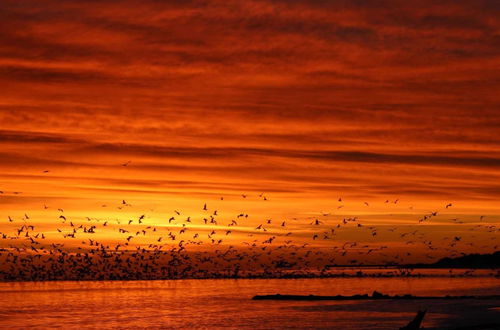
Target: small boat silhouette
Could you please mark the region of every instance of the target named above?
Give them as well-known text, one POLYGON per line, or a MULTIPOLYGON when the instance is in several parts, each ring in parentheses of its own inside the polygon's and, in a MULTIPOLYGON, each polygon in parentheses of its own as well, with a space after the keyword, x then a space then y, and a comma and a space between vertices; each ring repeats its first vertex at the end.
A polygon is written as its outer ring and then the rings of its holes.
POLYGON ((417 314, 413 320, 408 323, 409 324, 404 327, 401 327, 400 330, 419 330, 427 310, 422 310, 424 311, 418 311, 417 314))

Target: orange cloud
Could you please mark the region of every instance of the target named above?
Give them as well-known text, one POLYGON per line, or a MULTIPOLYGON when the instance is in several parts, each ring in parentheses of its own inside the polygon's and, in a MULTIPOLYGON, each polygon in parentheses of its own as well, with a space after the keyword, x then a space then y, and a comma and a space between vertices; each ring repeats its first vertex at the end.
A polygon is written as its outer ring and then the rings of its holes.
MULTIPOLYGON (((458 215, 491 215, 491 225, 497 225, 500 195, 499 83, 498 8, 495 1, 423 1, 417 5, 402 1, 379 1, 367 4, 354 1, 165 1, 129 1, 115 2, 2 1, 0 9, 0 179, 0 216, 38 208, 47 202, 73 207, 79 215, 117 212, 102 209, 101 205, 132 198, 147 210, 164 203, 179 203, 196 214, 199 203, 229 195, 229 200, 247 192, 255 197, 262 192, 270 195, 265 208, 253 203, 254 214, 304 218, 309 213, 335 209, 338 196, 347 197, 346 213, 367 214, 362 202, 375 203, 397 198, 405 201, 404 214, 423 214, 450 201, 457 202, 458 215)), ((227 212, 237 212, 241 207, 234 199, 227 212)), ((378 217, 374 223, 384 225, 388 218, 378 217)), ((259 222, 251 218, 251 228, 259 222)))

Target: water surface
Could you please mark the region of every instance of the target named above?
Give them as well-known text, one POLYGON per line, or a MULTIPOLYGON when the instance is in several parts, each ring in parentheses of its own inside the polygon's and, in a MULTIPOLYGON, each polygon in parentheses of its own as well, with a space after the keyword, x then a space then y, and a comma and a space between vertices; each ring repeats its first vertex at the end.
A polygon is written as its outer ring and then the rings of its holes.
POLYGON ((48 327, 75 328, 184 328, 198 329, 221 328, 271 329, 287 328, 304 329, 313 328, 360 329, 397 329, 412 319, 418 309, 429 309, 423 324, 429 328, 500 321, 499 300, 461 300, 445 301, 441 300, 397 301, 252 301, 252 297, 257 294, 292 294, 349 295, 361 293, 370 293, 374 290, 390 294, 437 295, 500 295, 500 280, 493 277, 448 278, 444 277, 404 278, 364 278, 299 279, 245 279, 149 281, 59 282, 22 282, 0 283, 0 327, 19 329, 29 327, 44 328, 48 327))

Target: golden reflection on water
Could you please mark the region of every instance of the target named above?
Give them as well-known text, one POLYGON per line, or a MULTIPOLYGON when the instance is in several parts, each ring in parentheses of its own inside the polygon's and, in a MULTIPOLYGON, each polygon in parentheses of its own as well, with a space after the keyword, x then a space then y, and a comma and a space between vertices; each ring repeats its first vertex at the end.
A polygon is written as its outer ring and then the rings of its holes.
POLYGON ((252 301, 252 296, 259 294, 291 294, 348 295, 360 293, 370 293, 374 290, 389 294, 440 295, 485 295, 500 294, 500 279, 492 277, 429 277, 425 278, 333 278, 329 279, 201 280, 145 281, 115 282, 33 282, 0 283, 0 324, 1 328, 48 327, 79 328, 247 328, 256 329, 299 328, 392 329, 405 325, 419 309, 426 307, 429 311, 424 323, 427 327, 499 318, 500 312, 494 308, 499 306, 499 301, 462 300, 456 301, 285 301, 252 301))

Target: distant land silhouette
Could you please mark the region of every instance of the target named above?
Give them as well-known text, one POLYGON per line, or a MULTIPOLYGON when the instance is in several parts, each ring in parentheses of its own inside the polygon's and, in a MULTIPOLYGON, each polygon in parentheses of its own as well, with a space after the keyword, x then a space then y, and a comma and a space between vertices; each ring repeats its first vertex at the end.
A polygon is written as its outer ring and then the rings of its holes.
POLYGON ((70 254, 62 250, 46 255, 15 254, 11 252, 7 254, 3 264, 0 261, 0 281, 40 280, 133 280, 195 278, 298 278, 364 276, 380 277, 407 276, 423 276, 412 271, 419 269, 430 269, 434 268, 449 269, 466 269, 465 274, 452 274, 462 276, 472 275, 473 269, 490 269, 494 271, 500 269, 500 251, 490 254, 471 254, 456 258, 444 258, 432 264, 400 264, 372 266, 352 265, 347 266, 337 265, 317 270, 291 269, 285 272, 273 266, 272 261, 269 265, 261 264, 263 269, 240 271, 240 264, 234 264, 232 259, 227 259, 226 254, 214 255, 198 254, 190 255, 181 250, 174 250, 169 252, 149 251, 145 249, 127 253, 121 251, 115 254, 104 250, 95 250, 91 255, 82 253, 70 254), (211 261, 216 267, 209 269, 203 269, 203 260, 211 261), (380 272, 370 273, 369 268, 380 268, 380 272), (345 272, 346 268, 357 272, 345 272), (342 273, 335 273, 336 269, 342 273))
POLYGON ((252 300, 301 300, 305 301, 324 300, 452 300, 475 299, 479 299, 496 300, 500 299, 500 295, 494 295, 472 296, 471 295, 453 296, 448 295, 444 296, 415 296, 410 294, 398 295, 392 295, 383 294, 374 290, 372 295, 364 294, 357 294, 349 296, 338 295, 334 296, 310 295, 284 295, 280 294, 264 295, 257 295, 252 298, 252 300))
POLYGON ((491 254, 471 254, 459 257, 453 258, 445 257, 434 263, 428 264, 422 264, 404 265, 412 268, 457 268, 480 269, 487 269, 500 268, 500 251, 497 251, 491 254))

